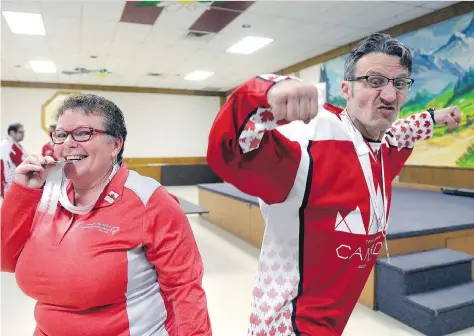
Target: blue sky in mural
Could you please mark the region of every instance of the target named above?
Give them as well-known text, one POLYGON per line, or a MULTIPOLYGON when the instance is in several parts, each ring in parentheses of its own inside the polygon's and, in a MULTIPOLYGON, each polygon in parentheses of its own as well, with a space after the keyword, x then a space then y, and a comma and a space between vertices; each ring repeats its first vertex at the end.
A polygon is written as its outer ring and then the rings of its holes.
MULTIPOLYGON (((457 79, 469 70, 470 67, 474 68, 474 13, 471 12, 462 16, 451 19, 396 37, 411 49, 413 54, 413 72, 412 76, 416 81, 410 93, 409 98, 414 96, 420 90, 430 94, 440 94, 447 86, 456 83, 457 79)), ((341 96, 340 83, 343 79, 344 62, 348 56, 345 55, 324 63, 329 77, 329 97, 341 96)))
POLYGON ((468 26, 474 14, 468 14, 463 16, 447 20, 431 26, 420 29, 416 31, 399 36, 398 39, 411 48, 415 47, 426 52, 432 52, 448 42, 453 33, 456 32, 461 31, 468 26))

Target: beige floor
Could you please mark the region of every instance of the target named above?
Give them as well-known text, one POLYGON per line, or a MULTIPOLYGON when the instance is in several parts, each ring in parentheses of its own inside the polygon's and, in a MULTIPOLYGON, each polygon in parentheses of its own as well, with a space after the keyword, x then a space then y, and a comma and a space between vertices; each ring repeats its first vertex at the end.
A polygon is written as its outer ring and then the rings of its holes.
MULTIPOLYGON (((207 293, 209 309, 213 327, 213 336, 242 336, 246 335, 250 311, 250 299, 258 257, 258 250, 203 220, 197 215, 189 216, 203 259, 205 266, 204 286, 207 293)), ((31 336, 35 324, 33 316, 34 301, 22 294, 15 283, 14 274, 1 273, 1 336, 31 336)), ((400 336, 423 335, 379 312, 374 312, 358 304, 345 330, 344 336, 400 336)), ((177 195, 197 204, 197 187, 172 187, 167 189, 177 195)), ((451 335, 462 336, 474 335, 474 328, 451 335)))

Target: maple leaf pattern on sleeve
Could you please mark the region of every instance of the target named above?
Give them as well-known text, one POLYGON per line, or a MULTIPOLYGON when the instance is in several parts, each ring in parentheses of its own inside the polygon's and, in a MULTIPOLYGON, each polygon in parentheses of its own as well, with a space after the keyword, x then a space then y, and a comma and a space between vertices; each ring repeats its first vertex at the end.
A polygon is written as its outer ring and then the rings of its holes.
MULTIPOLYGON (((239 144, 244 154, 252 151, 258 149, 265 132, 276 128, 288 122, 284 120, 277 120, 271 111, 271 107, 259 107, 256 111, 250 118, 245 125, 239 139, 239 144)), ((281 76, 270 74, 267 75, 260 75, 259 78, 276 83, 283 80, 292 79, 301 80, 292 76, 281 76)))
POLYGON ((422 112, 424 113, 415 114, 405 119, 395 121, 387 134, 387 141, 389 145, 396 147, 400 150, 404 148, 413 149, 415 141, 430 139, 433 134, 433 128, 434 126, 429 112, 422 112))
POLYGON ((239 144, 242 149, 243 153, 247 153, 254 150, 258 148, 263 137, 265 132, 276 128, 279 124, 277 120, 271 111, 271 108, 258 108, 256 112, 248 121, 239 137, 239 144))

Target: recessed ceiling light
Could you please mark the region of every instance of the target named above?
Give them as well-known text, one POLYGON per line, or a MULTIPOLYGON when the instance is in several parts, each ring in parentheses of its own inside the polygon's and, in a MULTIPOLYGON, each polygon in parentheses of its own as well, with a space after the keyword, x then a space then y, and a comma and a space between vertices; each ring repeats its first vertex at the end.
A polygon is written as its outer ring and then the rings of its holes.
POLYGON ((46 33, 41 15, 33 13, 26 13, 6 11, 1 11, 12 33, 16 34, 35 35, 46 35, 46 33))
POLYGON ((32 70, 33 71, 37 73, 54 73, 56 72, 56 68, 54 63, 50 61, 37 60, 33 60, 28 62, 32 70))
POLYGON ((244 28, 249 28, 252 26, 249 24, 245 24, 241 26, 244 28))
POLYGON ((210 77, 214 74, 213 72, 205 71, 197 70, 199 71, 194 71, 188 74, 184 77, 185 80, 198 81, 204 80, 210 77))
POLYGON ((272 42, 274 40, 270 38, 263 38, 259 37, 247 36, 225 51, 229 53, 244 54, 250 54, 262 48, 272 42))

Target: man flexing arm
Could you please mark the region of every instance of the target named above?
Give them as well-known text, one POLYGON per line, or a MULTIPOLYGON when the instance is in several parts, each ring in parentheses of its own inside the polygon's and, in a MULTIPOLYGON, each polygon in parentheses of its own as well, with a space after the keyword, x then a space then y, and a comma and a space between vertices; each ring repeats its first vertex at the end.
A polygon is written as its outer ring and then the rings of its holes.
POLYGON ((232 184, 242 191, 260 198, 269 204, 281 202, 285 200, 293 184, 302 154, 301 144, 291 140, 281 134, 276 128, 281 125, 297 120, 308 122, 316 116, 318 111, 317 90, 314 85, 302 83, 297 80, 282 76, 267 75, 251 79, 234 91, 219 112, 211 128, 207 156, 207 160, 211 168, 225 181, 232 184))

